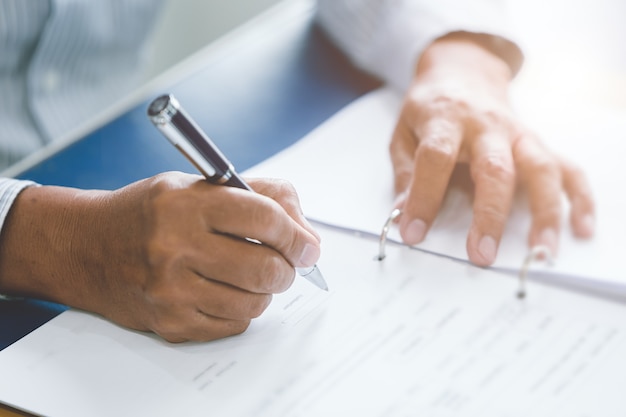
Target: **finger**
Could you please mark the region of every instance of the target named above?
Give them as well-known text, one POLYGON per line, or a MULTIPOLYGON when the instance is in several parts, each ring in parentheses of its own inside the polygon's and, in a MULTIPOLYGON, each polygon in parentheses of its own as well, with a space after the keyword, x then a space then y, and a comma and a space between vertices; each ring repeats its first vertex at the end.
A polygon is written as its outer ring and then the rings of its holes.
POLYGON ((296 191, 292 184, 287 181, 279 179, 249 179, 248 182, 257 193, 265 195, 276 201, 282 206, 292 219, 314 236, 319 242, 321 239, 318 233, 309 222, 304 215, 300 204, 300 200, 296 191))
POLYGON ((583 171, 573 164, 565 160, 561 160, 561 170, 563 178, 563 187, 571 204, 570 222, 575 236, 582 238, 589 238, 593 236, 595 228, 595 205, 592 194, 591 188, 583 171))
POLYGON ((196 285, 192 286, 194 299, 193 303, 199 311, 208 316, 223 319, 239 321, 249 320, 260 316, 269 305, 272 299, 272 295, 248 292, 239 288, 227 285, 216 281, 208 280, 203 277, 199 277, 196 281, 196 285))
POLYGON ((224 235, 206 234, 196 238, 192 247, 185 256, 185 264, 199 276, 247 291, 251 293, 264 294, 271 294, 283 292, 291 286, 296 275, 292 265, 279 253, 271 247, 224 235))
POLYGON ((401 218, 399 223, 401 235, 404 241, 409 244, 417 244, 423 240, 427 231, 434 220, 443 200, 451 175, 456 164, 462 139, 462 126, 458 123, 442 117, 431 119, 415 130, 421 141, 414 155, 411 180, 408 186, 408 190, 401 218))
POLYGON ((243 238, 250 238, 261 242, 277 251, 292 265, 296 267, 306 267, 314 265, 320 255, 320 249, 318 240, 292 218, 280 204, 270 198, 260 194, 230 187, 220 187, 225 189, 222 194, 225 200, 217 203, 209 199, 205 200, 206 223, 211 230, 243 238), (213 207, 216 203, 220 207, 213 207))
POLYGON ((418 139, 409 124, 405 121, 408 111, 404 109, 394 130, 389 147, 390 156, 394 173, 394 186, 395 194, 399 196, 407 191, 413 174, 414 159, 418 144, 418 139))
POLYGON ((513 153, 520 176, 527 190, 532 218, 531 228, 528 239, 530 247, 541 245, 546 245, 554 257, 557 253, 562 211, 561 201, 562 189, 562 180, 559 165, 551 153, 541 145, 539 141, 531 134, 525 133, 516 143, 513 149, 513 153))
POLYGON ((194 341, 201 342, 216 340, 243 333, 249 326, 252 320, 231 320, 218 318, 206 315, 199 311, 195 313, 196 320, 187 320, 185 332, 179 335, 179 331, 174 330, 175 334, 169 334, 165 339, 169 341, 174 338, 174 342, 194 341))
POLYGON ((500 240, 511 208, 515 186, 515 169, 509 143, 505 133, 500 131, 489 131, 476 140, 471 149, 470 172, 475 185, 472 223, 467 241, 467 250, 470 261, 480 266, 488 266, 495 261, 500 240))
POLYGON ((174 278, 175 284, 163 282, 159 285, 151 287, 146 292, 146 297, 154 313, 148 328, 170 341, 197 340, 208 340, 239 333, 244 331, 251 319, 260 316, 270 303, 272 296, 268 294, 259 294, 251 293, 229 285, 206 279, 188 270, 174 278))
POLYGON ((178 343, 188 341, 210 341, 242 333, 248 328, 251 320, 233 320, 210 316, 198 310, 190 309, 180 310, 178 315, 170 315, 161 317, 149 330, 155 333, 171 343, 178 343))

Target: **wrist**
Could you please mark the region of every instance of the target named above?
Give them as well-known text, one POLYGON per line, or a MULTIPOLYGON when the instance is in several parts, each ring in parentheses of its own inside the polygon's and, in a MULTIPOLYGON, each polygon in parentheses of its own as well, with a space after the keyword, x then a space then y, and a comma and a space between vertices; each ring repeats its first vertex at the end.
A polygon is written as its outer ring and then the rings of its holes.
POLYGON ((462 32, 454 32, 436 40, 425 49, 416 65, 415 74, 416 79, 439 79, 443 78, 465 80, 476 83, 486 84, 506 89, 513 77, 513 71, 507 62, 499 55, 492 50, 485 46, 485 42, 481 41, 485 35, 481 35, 462 32))
POLYGON ((98 191, 83 191, 60 187, 34 187, 25 190, 17 197, 6 219, 0 238, 0 292, 10 295, 20 295, 45 299, 69 305, 80 306, 85 300, 90 298, 88 281, 95 272, 91 267, 88 272, 86 265, 103 256, 99 248, 97 234, 88 232, 100 223, 91 209, 93 202, 102 196, 104 192, 98 191))

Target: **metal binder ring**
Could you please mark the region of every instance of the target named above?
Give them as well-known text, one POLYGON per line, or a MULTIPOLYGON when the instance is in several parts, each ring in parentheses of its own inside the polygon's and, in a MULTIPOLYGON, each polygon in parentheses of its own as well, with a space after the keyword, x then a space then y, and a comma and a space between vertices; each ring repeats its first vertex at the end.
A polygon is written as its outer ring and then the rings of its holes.
POLYGON ((549 265, 553 263, 551 252, 547 246, 543 245, 539 245, 532 248, 525 258, 521 269, 519 275, 519 284, 520 286, 517 295, 518 298, 521 299, 525 298, 527 293, 526 288, 526 279, 531 263, 532 263, 538 260, 545 260, 549 265))
POLYGON ((387 240, 387 236, 392 223, 401 213, 401 210, 396 208, 390 214, 384 225, 380 236, 379 247, 379 252, 375 259, 381 262, 386 256, 385 249, 387 240))

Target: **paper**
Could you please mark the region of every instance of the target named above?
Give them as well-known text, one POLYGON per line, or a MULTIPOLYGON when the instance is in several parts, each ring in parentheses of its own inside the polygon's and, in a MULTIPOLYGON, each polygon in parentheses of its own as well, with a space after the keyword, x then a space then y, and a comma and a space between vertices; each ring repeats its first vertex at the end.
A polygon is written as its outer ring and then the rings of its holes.
POLYGON ((622 389, 626 384, 626 311, 623 305, 533 284, 528 300, 515 299, 516 281, 508 277, 399 246, 390 246, 385 261, 374 261, 378 242, 321 227, 326 252, 319 264, 331 288, 327 294, 301 278, 285 293, 276 297, 267 311, 242 335, 210 343, 167 344, 155 336, 125 330, 90 314, 69 310, 0 353, 0 401, 46 416, 226 416, 417 416, 622 416, 626 407, 622 389))
MULTIPOLYGON (((288 178, 298 190, 306 216, 322 223, 375 235, 379 235, 393 205, 393 182, 391 165, 388 154, 388 145, 400 106, 400 97, 388 89, 380 89, 364 97, 347 107, 295 145, 248 171, 246 175, 288 178)), ((544 111, 530 100, 518 99, 520 111, 551 147, 583 166, 590 179, 597 204, 597 234, 590 242, 573 238, 568 222, 568 206, 564 207, 563 223, 559 254, 555 266, 546 271, 548 278, 588 289, 603 290, 626 297, 626 264, 623 260, 623 252, 626 245, 626 199, 622 194, 620 181, 626 177, 626 166, 623 162, 626 151, 626 109, 586 109, 585 117, 565 120, 555 117, 558 112, 544 111)), ((433 226, 420 248, 466 261, 466 238, 471 222, 471 196, 461 188, 452 187, 433 226)), ((530 219, 526 198, 518 194, 504 234, 494 267, 518 271, 528 250, 527 241, 530 219)), ((392 240, 400 241, 399 232, 394 227, 389 235, 392 240)))

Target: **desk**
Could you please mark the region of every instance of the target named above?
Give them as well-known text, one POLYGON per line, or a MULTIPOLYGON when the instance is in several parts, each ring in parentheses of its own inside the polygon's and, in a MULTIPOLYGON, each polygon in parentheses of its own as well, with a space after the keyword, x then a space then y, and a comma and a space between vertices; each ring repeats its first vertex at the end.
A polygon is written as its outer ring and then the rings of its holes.
MULTIPOLYGON (((191 58, 185 69, 145 90, 121 114, 41 161, 19 173, 18 177, 31 179, 40 183, 84 188, 115 189, 137 180, 168 170, 196 171, 153 127, 146 116, 147 103, 154 97, 167 91, 173 93, 240 171, 245 170, 298 140, 330 116, 356 98, 376 87, 378 82, 353 68, 344 56, 334 47, 313 22, 313 1, 295 0, 283 3, 191 58)), ((63 311, 64 306, 32 300, 0 303, 0 349, 4 348, 63 311)))

